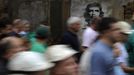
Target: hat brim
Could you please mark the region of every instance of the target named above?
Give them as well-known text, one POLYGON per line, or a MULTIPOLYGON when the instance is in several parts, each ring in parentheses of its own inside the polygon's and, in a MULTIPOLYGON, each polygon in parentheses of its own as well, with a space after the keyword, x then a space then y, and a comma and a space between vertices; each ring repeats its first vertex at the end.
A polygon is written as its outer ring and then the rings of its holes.
POLYGON ((45 62, 43 66, 43 64, 36 67, 30 68, 29 71, 38 71, 47 70, 53 67, 55 65, 51 63, 46 64, 45 62))
POLYGON ((133 33, 133 31, 126 31, 128 32, 123 32, 124 34, 128 34, 129 35, 133 33))

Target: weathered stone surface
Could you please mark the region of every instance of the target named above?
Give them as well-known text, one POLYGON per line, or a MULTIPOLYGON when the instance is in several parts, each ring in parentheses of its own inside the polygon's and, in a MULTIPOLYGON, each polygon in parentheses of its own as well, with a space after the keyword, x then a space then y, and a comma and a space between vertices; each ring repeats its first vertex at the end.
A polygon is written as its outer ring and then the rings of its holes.
POLYGON ((10 16, 12 19, 19 18, 29 20, 33 25, 33 27, 37 26, 41 21, 48 20, 49 18, 50 9, 49 8, 49 0, 8 0, 8 5, 9 3, 8 8, 8 12, 10 16))
POLYGON ((84 11, 85 13, 85 9, 87 5, 87 4, 91 3, 96 2, 100 3, 102 7, 104 12, 104 16, 113 16, 118 18, 121 19, 123 18, 123 5, 125 5, 129 2, 134 1, 132 0, 72 0, 71 13, 72 16, 83 16, 84 11))

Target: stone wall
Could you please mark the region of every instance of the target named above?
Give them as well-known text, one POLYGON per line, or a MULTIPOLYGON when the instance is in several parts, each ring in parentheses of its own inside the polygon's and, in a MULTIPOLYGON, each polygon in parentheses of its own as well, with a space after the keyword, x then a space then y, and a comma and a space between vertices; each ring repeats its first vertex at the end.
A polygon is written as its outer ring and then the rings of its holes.
MULTIPOLYGON (((82 28, 83 28, 85 28, 85 27, 87 23, 85 21, 84 14, 86 6, 90 3, 96 2, 101 4, 103 12, 104 12, 104 16, 106 17, 110 16, 115 17, 121 20, 124 20, 124 10, 123 5, 125 5, 129 2, 132 2, 134 0, 72 0, 71 5, 71 16, 77 16, 81 17, 83 21, 82 20, 83 23, 82 28)), ((79 34, 79 35, 80 41, 82 37, 81 36, 83 32, 83 29, 82 29, 81 30, 79 34)), ((132 20, 130 19, 126 21, 130 22, 132 20)))
POLYGON ((19 18, 28 20, 34 25, 31 27, 35 27, 38 26, 40 22, 45 20, 49 20, 49 15, 50 11, 49 6, 49 0, 8 0, 8 13, 12 19, 19 18))
POLYGON ((7 0, 0 0, 0 19, 4 18, 6 16, 7 18, 7 13, 6 8, 7 10, 6 4, 7 0))
MULTIPOLYGON (((31 23, 32 21, 32 24, 37 25, 40 21, 47 20, 51 20, 49 19, 50 17, 50 5, 49 1, 56 1, 54 0, 0 0, 0 13, 6 8, 6 12, 9 14, 12 19, 16 18, 20 18, 30 20, 31 23)), ((100 3, 102 7, 104 12, 104 16, 112 16, 116 17, 120 19, 124 19, 123 9, 123 5, 125 5, 129 2, 134 1, 132 0, 71 0, 71 8, 70 10, 71 16, 78 16, 83 17, 84 11, 85 13, 85 9, 87 5, 88 4, 93 2, 97 2, 100 3)), ((64 12, 63 10, 63 15, 65 15, 66 16, 66 11, 64 12)), ((68 2, 70 0, 63 0, 68 2)), ((64 10, 68 10, 69 9, 65 8, 64 10)), ((64 6, 64 4, 63 3, 63 6, 66 7, 68 6, 64 6)), ((68 8, 70 7, 69 5, 68 8)), ((67 18, 69 16, 66 17, 67 18)))
POLYGON ((83 17, 83 13, 85 12, 85 7, 86 9, 87 4, 94 2, 96 2, 100 3, 102 7, 104 12, 104 16, 112 16, 116 17, 120 19, 123 19, 123 5, 128 4, 126 3, 130 2, 134 0, 72 0, 71 13, 72 16, 79 16, 83 17))

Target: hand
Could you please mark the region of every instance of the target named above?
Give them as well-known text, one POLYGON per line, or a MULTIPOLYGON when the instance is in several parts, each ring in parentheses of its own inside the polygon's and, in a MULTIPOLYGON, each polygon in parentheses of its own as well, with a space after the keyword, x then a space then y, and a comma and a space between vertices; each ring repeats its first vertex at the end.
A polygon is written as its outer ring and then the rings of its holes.
POLYGON ((121 53, 120 49, 116 47, 114 47, 113 54, 114 52, 114 57, 119 57, 121 53))

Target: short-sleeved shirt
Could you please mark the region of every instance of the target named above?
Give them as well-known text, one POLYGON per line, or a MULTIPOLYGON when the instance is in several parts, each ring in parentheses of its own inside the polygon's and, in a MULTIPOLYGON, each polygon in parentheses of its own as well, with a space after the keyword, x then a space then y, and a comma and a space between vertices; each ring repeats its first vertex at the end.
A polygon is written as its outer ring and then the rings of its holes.
POLYGON ((89 65, 90 63, 90 69, 88 70, 90 70, 88 75, 115 75, 114 69, 116 62, 115 57, 114 59, 113 48, 112 47, 106 44, 100 40, 96 42, 92 47, 93 48, 89 50, 91 50, 91 55, 89 65))
POLYGON ((83 34, 82 41, 82 46, 88 47, 89 48, 95 40, 98 35, 98 33, 90 27, 87 27, 83 34))

